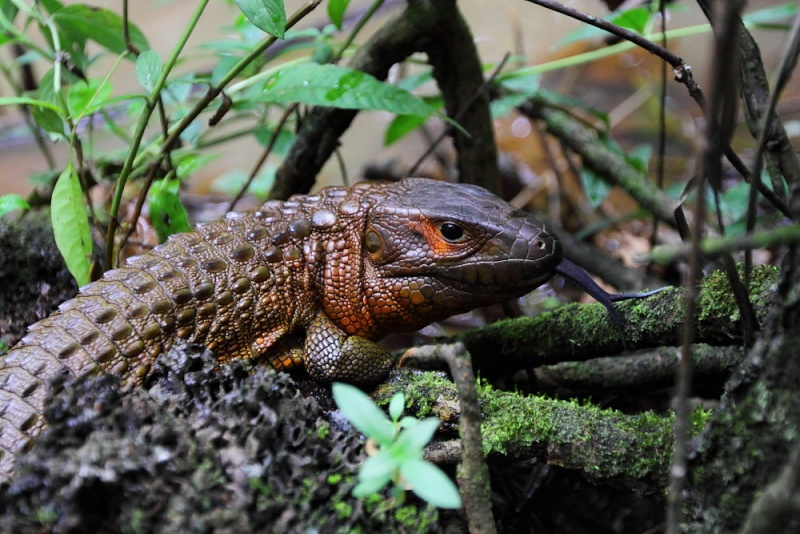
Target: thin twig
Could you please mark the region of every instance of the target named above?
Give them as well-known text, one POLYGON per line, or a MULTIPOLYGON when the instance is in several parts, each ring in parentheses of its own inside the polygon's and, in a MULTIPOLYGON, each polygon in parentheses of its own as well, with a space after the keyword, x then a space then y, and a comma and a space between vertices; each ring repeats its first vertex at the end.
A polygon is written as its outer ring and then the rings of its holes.
MULTIPOLYGON (((130 238, 136 229, 136 225, 144 206, 149 191, 157 175, 157 172, 161 166, 161 161, 155 161, 150 166, 145 180, 139 193, 133 213, 130 219, 131 223, 127 230, 120 240, 119 250, 123 248, 127 245, 130 238)), ((163 100, 159 94, 156 101, 162 133, 165 137, 168 131, 169 123, 163 100)), ((165 159, 166 163, 166 169, 163 175, 167 175, 173 169, 172 160, 168 155, 165 159)))
POLYGON ((688 438, 690 429, 688 400, 692 379, 692 345, 695 341, 696 331, 694 319, 698 308, 698 283, 702 270, 702 259, 700 245, 705 226, 705 205, 706 179, 712 183, 719 183, 721 175, 721 157, 725 144, 719 114, 723 109, 726 95, 731 83, 731 61, 736 59, 736 22, 740 6, 725 3, 724 12, 715 30, 716 40, 711 80, 711 97, 706 115, 706 145, 697 179, 697 199, 688 270, 685 280, 686 294, 685 318, 680 364, 677 371, 673 407, 675 414, 675 444, 670 475, 666 528, 667 534, 679 534, 684 502, 683 490, 688 476, 688 438))
MULTIPOLYGON (((690 95, 698 104, 701 110, 706 111, 706 100, 702 90, 694 79, 691 68, 684 60, 664 47, 653 42, 638 34, 581 11, 551 0, 524 0, 560 13, 585 23, 607 31, 612 34, 636 45, 664 60, 672 66, 676 81, 683 84, 687 89, 690 95)), ((784 214, 788 216, 789 211, 784 202, 777 198, 775 194, 762 184, 755 182, 759 192, 771 203, 784 214)), ((737 165, 738 158, 731 148, 726 146, 724 152, 725 156, 747 181, 751 181, 745 165, 737 165)))
MULTIPOLYGON (((664 47, 645 38, 638 34, 592 15, 579 10, 551 0, 524 0, 565 15, 608 32, 620 38, 633 43, 667 62, 675 69, 690 72, 684 60, 664 47)), ((696 90, 694 85, 691 90, 696 90)))
POLYGON ((344 53, 349 47, 366 24, 382 6, 385 0, 375 0, 358 20, 349 34, 338 50, 331 62, 335 64, 340 60, 344 53))
MULTIPOLYGON (((458 392, 460 410, 459 433, 462 445, 461 463, 457 477, 469 525, 469 532, 491 534, 497 532, 491 505, 491 489, 489 473, 484 457, 481 433, 482 415, 470 356, 462 342, 452 344, 421 347, 409 349, 408 353, 420 352, 428 357, 432 356, 442 358, 448 365, 458 392)), ((410 354, 409 358, 415 358, 414 354, 410 354)))
MULTIPOLYGON (((663 189, 665 177, 665 165, 666 143, 667 138, 666 129, 666 111, 667 77, 666 65, 661 64, 660 74, 661 78, 659 113, 659 131, 658 146, 657 175, 656 182, 659 189, 663 189)), ((661 46, 667 50, 666 17, 666 4, 665 0, 659 0, 659 7, 662 41, 661 46)), ((654 216, 652 222, 651 249, 657 242, 659 219, 654 216)))
POLYGON ((299 105, 296 103, 288 107, 282 115, 270 138, 268 143, 259 159, 253 167, 244 185, 239 190, 236 195, 231 201, 228 207, 227 211, 233 211, 237 203, 243 197, 269 156, 287 120, 295 111, 299 105))
MULTIPOLYGON (((492 84, 494 80, 502 70, 511 55, 507 53, 506 54, 488 78, 459 111, 453 119, 456 123, 468 112, 470 107, 480 98, 485 95, 486 92, 492 84)), ((407 172, 406 176, 414 176, 422 162, 430 155, 443 140, 446 137, 452 133, 454 126, 448 125, 440 135, 430 144, 426 150, 416 161, 407 172)))
POLYGON ((128 10, 129 4, 128 0, 123 0, 122 5, 122 17, 123 35, 127 50, 128 50, 138 57, 140 53, 139 49, 134 45, 130 38, 129 23, 129 14, 128 10))
MULTIPOLYGON (((794 21, 789 37, 787 45, 780 62, 777 76, 767 109, 764 113, 756 150, 754 154, 750 172, 751 180, 751 186, 748 205, 747 224, 747 233, 752 233, 755 228, 756 220, 757 186, 761 183, 761 173, 763 161, 763 155, 770 136, 772 118, 779 98, 795 67, 800 49, 800 14, 799 12, 794 21)), ((749 281, 750 270, 752 265, 752 255, 748 252, 745 257, 745 280, 749 281)))
MULTIPOLYGON (((729 254, 738 251, 800 245, 800 225, 789 225, 762 232, 735 236, 729 236, 703 239, 699 245, 700 253, 709 259, 725 254, 729 254)), ((648 259, 660 264, 667 265, 676 261, 688 259, 691 253, 691 245, 687 243, 656 246, 649 254, 648 259)))

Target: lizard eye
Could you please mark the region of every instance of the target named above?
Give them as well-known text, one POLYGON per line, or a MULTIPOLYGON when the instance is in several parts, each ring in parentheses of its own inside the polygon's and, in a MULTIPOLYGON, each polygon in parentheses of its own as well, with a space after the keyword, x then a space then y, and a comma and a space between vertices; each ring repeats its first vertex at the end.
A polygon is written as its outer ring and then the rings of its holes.
POLYGON ((447 241, 453 243, 457 243, 463 241, 467 236, 466 231, 458 224, 451 222, 445 222, 438 225, 439 234, 447 241))
POLYGON ((382 252, 384 246, 383 241, 379 233, 371 228, 366 232, 364 239, 364 245, 367 250, 370 254, 374 255, 378 254, 382 252))

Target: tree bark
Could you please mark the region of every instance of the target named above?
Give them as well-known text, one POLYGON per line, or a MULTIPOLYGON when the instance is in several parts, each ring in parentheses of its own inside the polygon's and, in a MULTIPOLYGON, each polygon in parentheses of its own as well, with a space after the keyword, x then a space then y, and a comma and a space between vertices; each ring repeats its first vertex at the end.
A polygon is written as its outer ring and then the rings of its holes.
MULTIPOLYGON (((775 509, 758 505, 757 497, 780 478, 786 466, 797 468, 797 462, 792 460, 800 430, 800 397, 797 390, 800 383, 800 359, 797 354, 800 343, 800 250, 794 246, 788 252, 783 263, 781 278, 770 315, 757 342, 746 359, 728 383, 727 391, 706 430, 701 437, 696 453, 690 464, 690 480, 687 488, 686 527, 689 532, 728 532, 740 529, 753 511, 756 516, 776 514, 775 509)), ((800 532, 800 509, 795 505, 782 515, 780 528, 772 531, 800 532)), ((792 204, 796 212, 800 201, 800 196, 795 192, 792 204)))

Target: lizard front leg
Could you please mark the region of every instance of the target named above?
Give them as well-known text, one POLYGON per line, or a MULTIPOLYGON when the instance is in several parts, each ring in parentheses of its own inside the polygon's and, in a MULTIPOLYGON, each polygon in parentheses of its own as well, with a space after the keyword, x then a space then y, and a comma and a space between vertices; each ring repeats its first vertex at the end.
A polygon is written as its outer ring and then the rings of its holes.
POLYGON ((342 381, 357 384, 373 384, 383 380, 395 360, 388 351, 373 341, 354 335, 349 336, 334 324, 323 311, 319 311, 307 328, 305 342, 305 366, 310 376, 324 382, 342 381))

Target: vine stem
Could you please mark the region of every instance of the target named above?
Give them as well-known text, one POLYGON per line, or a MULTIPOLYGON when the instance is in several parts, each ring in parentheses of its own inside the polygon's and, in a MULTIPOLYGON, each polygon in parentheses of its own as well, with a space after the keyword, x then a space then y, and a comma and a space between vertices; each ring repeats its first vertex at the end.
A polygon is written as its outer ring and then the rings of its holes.
MULTIPOLYGON (((223 90, 226 86, 250 64, 261 56, 278 38, 270 35, 264 39, 247 55, 240 59, 216 85, 211 85, 206 93, 180 122, 172 128, 168 136, 162 144, 161 158, 168 151, 178 137, 223 90)), ((320 4, 323 0, 312 0, 299 9, 287 20, 285 28, 289 29, 306 16, 320 4)))
POLYGON ((132 142, 119 177, 112 203, 106 241, 106 253, 105 264, 108 269, 114 268, 116 258, 114 240, 118 224, 117 218, 125 185, 131 173, 136 156, 150 118, 155 109, 158 96, 166 83, 169 74, 174 66, 188 39, 193 32, 209 0, 200 0, 187 25, 163 68, 159 77, 151 91, 136 127, 132 142))
MULTIPOLYGON (((117 217, 124 187, 137 161, 137 154, 145 129, 156 106, 156 100, 166 81, 168 75, 178 58, 186 42, 193 31, 201 15, 209 0, 201 0, 176 46, 149 96, 147 105, 137 125, 132 144, 120 175, 112 204, 107 238, 106 267, 113 269, 116 257, 113 244, 118 224, 117 217)), ((216 97, 220 95, 226 86, 250 64, 261 56, 278 38, 270 35, 264 39, 249 53, 238 61, 218 83, 210 86, 206 93, 182 119, 179 123, 172 127, 161 145, 162 147, 154 163, 159 164, 171 149, 180 135, 216 97)), ((319 5, 322 0, 312 0, 301 7, 287 20, 285 29, 291 28, 319 5)))

